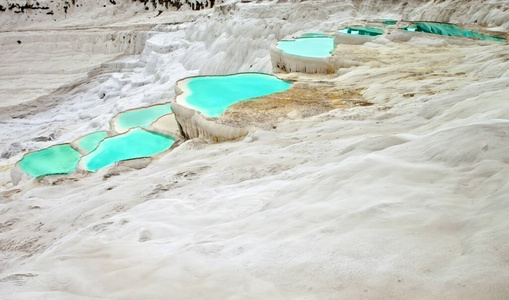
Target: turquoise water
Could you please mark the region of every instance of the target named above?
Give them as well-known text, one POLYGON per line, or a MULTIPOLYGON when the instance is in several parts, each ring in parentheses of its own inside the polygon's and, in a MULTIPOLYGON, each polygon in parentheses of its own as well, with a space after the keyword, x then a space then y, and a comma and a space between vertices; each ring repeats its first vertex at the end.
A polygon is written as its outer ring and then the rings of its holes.
POLYGON ((78 162, 81 156, 79 152, 73 148, 68 144, 63 145, 58 145, 25 155, 18 163, 18 165, 22 171, 35 178, 50 175, 66 174, 74 172, 77 168, 78 162))
POLYGON ((331 56, 332 53, 335 47, 334 38, 323 34, 312 33, 293 40, 283 40, 277 43, 277 48, 286 53, 291 55, 307 57, 320 58, 331 56))
POLYGON ((368 36, 375 36, 382 35, 384 31, 382 29, 374 27, 345 27, 347 28, 340 29, 339 32, 347 34, 355 35, 368 36))
POLYGON ((119 161, 137 158, 149 157, 156 154, 164 151, 170 148, 175 140, 171 137, 151 132, 138 128, 130 131, 128 133, 104 139, 95 150, 84 156, 81 162, 84 169, 93 172, 104 167, 111 165, 119 161))
POLYGON ((396 25, 398 21, 393 19, 383 19, 382 22, 384 25, 389 26, 396 25))
POLYGON ((403 28, 403 30, 415 32, 422 32, 442 35, 446 36, 463 37, 485 40, 500 41, 504 40, 502 37, 485 35, 474 31, 466 30, 456 25, 447 23, 420 22, 416 22, 411 26, 403 28))
POLYGON ((299 37, 300 38, 330 38, 331 36, 327 34, 319 32, 309 32, 311 33, 306 33, 299 37))
POLYGON ((284 91, 292 87, 290 82, 281 80, 273 76, 265 74, 249 73, 240 74, 221 76, 212 76, 196 77, 187 79, 187 86, 191 93, 185 95, 185 99, 187 103, 208 117, 217 117, 227 110, 228 107, 237 102, 284 91))
POLYGON ((164 115, 172 112, 170 104, 164 104, 141 109, 133 110, 121 113, 117 117, 119 126, 126 129, 137 127, 147 128, 155 121, 159 118, 164 115))
POLYGON ((77 141, 78 146, 82 149, 87 153, 95 149, 102 140, 107 137, 107 132, 103 131, 99 131, 91 134, 89 134, 81 138, 77 141))

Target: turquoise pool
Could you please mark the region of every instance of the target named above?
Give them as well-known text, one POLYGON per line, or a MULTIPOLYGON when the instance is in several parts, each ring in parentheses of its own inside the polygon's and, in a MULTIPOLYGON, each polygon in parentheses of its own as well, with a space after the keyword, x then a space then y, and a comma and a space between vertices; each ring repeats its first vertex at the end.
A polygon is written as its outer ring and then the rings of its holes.
POLYGON ((122 160, 127 160, 137 158, 149 157, 169 149, 173 144, 175 140, 171 137, 137 128, 124 134, 104 139, 97 148, 82 158, 80 163, 83 168, 89 171, 93 172, 122 160))
POLYGON ((148 128, 151 124, 163 115, 168 114, 172 112, 171 107, 169 103, 166 104, 153 106, 141 109, 132 110, 121 113, 116 118, 119 126, 125 130, 136 127, 148 128))
POLYGON ((374 27, 345 27, 347 28, 340 29, 339 32, 346 34, 354 35, 367 36, 378 36, 383 34, 384 32, 382 29, 374 27))
POLYGON ((320 58, 331 56, 333 52, 335 47, 334 38, 324 34, 318 33, 310 33, 296 39, 290 40, 283 40, 277 43, 277 48, 286 53, 292 55, 305 57, 320 58))
POLYGON ((77 145, 83 150, 88 153, 89 152, 95 149, 99 144, 99 143, 107 137, 107 132, 103 131, 99 131, 91 134, 89 134, 81 138, 77 141, 77 145))
POLYGON ((68 144, 64 144, 51 147, 25 155, 18 163, 21 170, 31 176, 36 178, 49 175, 55 175, 68 174, 76 171, 79 160, 81 156, 79 152, 73 148, 68 144))
POLYGON ((392 26, 397 24, 398 20, 392 19, 382 19, 381 21, 384 25, 388 26, 392 26))
POLYGON ((415 22, 410 26, 401 29, 408 31, 417 32, 422 32, 447 36, 460 37, 464 37, 484 40, 499 41, 503 41, 504 38, 496 36, 490 36, 482 34, 478 32, 464 29, 456 25, 447 23, 421 22, 415 22))
POLYGON ((330 38, 331 36, 327 34, 319 32, 308 32, 310 33, 306 33, 299 37, 300 38, 330 38))
POLYGON ((217 117, 227 110, 228 107, 237 102, 284 91, 292 87, 290 82, 281 80, 274 76, 260 73, 245 73, 241 74, 218 76, 211 76, 195 77, 186 79, 187 88, 184 95, 186 103, 208 117, 217 117))

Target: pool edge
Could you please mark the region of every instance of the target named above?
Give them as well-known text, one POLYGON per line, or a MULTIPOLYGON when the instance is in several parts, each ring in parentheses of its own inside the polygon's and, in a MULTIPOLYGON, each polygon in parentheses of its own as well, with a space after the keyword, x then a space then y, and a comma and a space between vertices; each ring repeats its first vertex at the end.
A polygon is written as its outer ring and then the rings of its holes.
POLYGON ((221 77, 232 76, 240 74, 260 74, 269 75, 280 79, 275 75, 258 72, 247 72, 243 73, 238 73, 223 75, 204 75, 187 77, 179 80, 175 83, 175 97, 170 103, 171 107, 180 130, 181 135, 186 139, 200 138, 216 142, 220 142, 239 139, 244 137, 249 133, 249 129, 242 127, 234 127, 216 123, 210 120, 203 115, 196 109, 187 103, 184 99, 184 94, 190 92, 187 86, 187 81, 192 78, 203 77, 221 77))

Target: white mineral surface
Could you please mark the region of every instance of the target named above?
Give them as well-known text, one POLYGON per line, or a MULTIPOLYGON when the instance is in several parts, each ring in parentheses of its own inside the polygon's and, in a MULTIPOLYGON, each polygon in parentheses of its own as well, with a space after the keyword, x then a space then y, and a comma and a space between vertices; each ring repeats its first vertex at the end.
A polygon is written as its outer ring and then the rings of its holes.
MULTIPOLYGON (((241 140, 217 143, 195 138, 153 158, 121 164, 89 174, 82 173, 36 180, 23 176, 16 186, 11 180, 21 175, 12 167, 26 152, 65 142, 98 130, 108 130, 111 117, 124 110, 171 101, 176 80, 199 74, 222 74, 246 71, 272 72, 269 49, 278 40, 311 31, 333 31, 348 21, 383 18, 444 21, 508 33, 509 27, 509 5, 506 1, 456 0, 434 1, 379 1, 231 2, 194 12, 188 7, 160 9, 134 1, 75 1, 77 7, 49 15, 36 9, 17 14, 7 8, 12 1, 1 0, 0 27, 0 299, 506 299, 509 291, 509 44, 396 32, 361 46, 341 45, 349 66, 332 75, 315 75, 317 80, 360 93, 374 105, 334 110, 311 117, 302 116, 266 128, 254 130, 241 140)), ((64 0, 38 2, 62 6, 64 0)))

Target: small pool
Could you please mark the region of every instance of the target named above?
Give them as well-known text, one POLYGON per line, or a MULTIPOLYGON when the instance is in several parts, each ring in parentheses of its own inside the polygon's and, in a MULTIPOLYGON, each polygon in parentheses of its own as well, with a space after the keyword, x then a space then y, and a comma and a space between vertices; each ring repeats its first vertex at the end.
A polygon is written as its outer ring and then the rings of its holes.
POLYGON ((422 32, 441 35, 447 36, 471 38, 483 40, 502 41, 505 39, 498 36, 490 36, 482 34, 478 32, 464 29, 456 25, 448 23, 420 22, 414 22, 413 25, 401 29, 404 30, 414 32, 422 32))
POLYGON ((393 26, 397 24, 398 20, 392 19, 384 19, 380 20, 382 24, 383 24, 387 26, 393 26))
POLYGON ((171 107, 169 103, 165 104, 157 105, 145 108, 131 110, 121 113, 116 116, 114 120, 116 128, 115 129, 119 132, 125 132, 131 128, 138 127, 147 128, 155 121, 162 116, 168 114, 172 112, 171 107))
POLYGON ((321 58, 331 56, 334 50, 335 46, 334 38, 325 34, 319 33, 308 33, 298 38, 290 40, 282 40, 278 42, 276 47, 280 50, 287 54, 292 55, 306 57, 317 58, 321 58))
POLYGON ((299 39, 302 38, 330 38, 331 36, 327 34, 320 32, 308 32, 310 33, 306 33, 300 36, 299 39))
POLYGON ((383 25, 388 27, 392 27, 398 23, 398 20, 394 19, 375 19, 371 21, 367 21, 370 23, 374 22, 383 24, 383 25))
POLYGON ((27 154, 18 162, 18 165, 22 171, 35 178, 50 175, 59 175, 68 174, 76 171, 81 154, 68 144, 54 146, 41 150, 27 154))
POLYGON ((281 80, 274 76, 261 73, 244 73, 239 74, 220 76, 203 76, 184 79, 180 84, 183 91, 182 97, 187 105, 199 111, 207 117, 217 117, 226 111, 228 107, 237 102, 284 91, 292 87, 290 82, 281 80))
POLYGON ((144 130, 145 129, 135 128, 124 134, 104 139, 97 148, 82 158, 80 164, 83 169, 93 172, 120 161, 138 158, 149 157, 169 149, 175 141, 172 137, 144 130))
POLYGON ((104 131, 101 131, 90 134, 89 134, 78 139, 76 142, 79 148, 83 150, 83 151, 87 153, 93 150, 98 146, 100 142, 106 138, 108 134, 104 131))
POLYGON ((381 28, 371 27, 345 27, 347 28, 340 29, 339 32, 346 34, 364 36, 378 36, 383 34, 384 32, 381 28))

